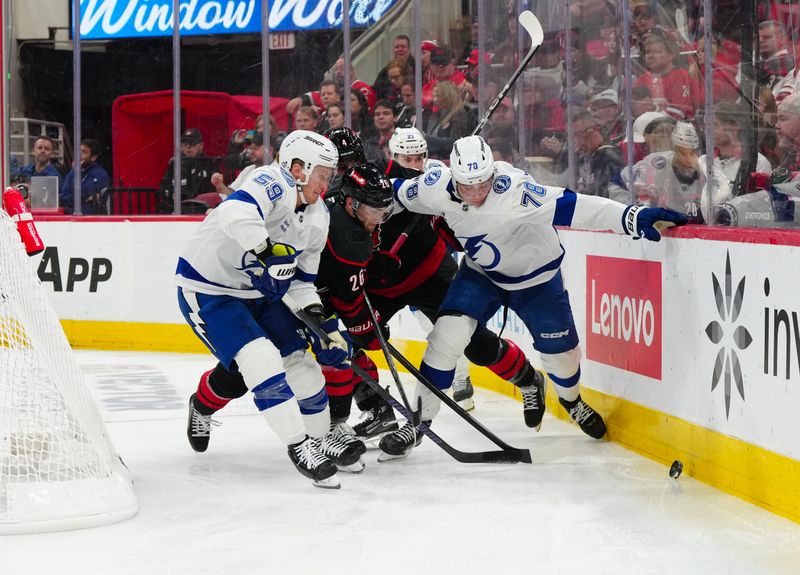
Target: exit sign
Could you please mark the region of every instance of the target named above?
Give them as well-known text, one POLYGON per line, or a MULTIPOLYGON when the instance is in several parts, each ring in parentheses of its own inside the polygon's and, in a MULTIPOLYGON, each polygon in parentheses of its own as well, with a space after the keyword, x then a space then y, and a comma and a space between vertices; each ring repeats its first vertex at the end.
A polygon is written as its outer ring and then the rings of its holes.
POLYGON ((294 49, 295 45, 295 36, 294 32, 272 33, 269 34, 270 42, 270 50, 294 49))

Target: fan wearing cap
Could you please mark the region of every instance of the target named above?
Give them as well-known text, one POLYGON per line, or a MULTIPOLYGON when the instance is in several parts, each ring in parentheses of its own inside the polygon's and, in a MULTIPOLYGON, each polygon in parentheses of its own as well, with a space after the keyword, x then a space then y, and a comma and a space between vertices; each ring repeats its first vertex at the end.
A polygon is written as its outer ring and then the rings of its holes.
POLYGON ((328 401, 319 364, 340 365, 349 358, 349 346, 338 330, 338 319, 326 316, 314 285, 331 218, 320 196, 337 167, 338 153, 332 141, 310 131, 293 131, 283 140, 279 153, 279 166, 261 166, 205 219, 188 242, 179 259, 176 274, 179 307, 188 324, 219 361, 217 367, 201 376, 196 393, 190 397, 187 436, 193 450, 203 452, 208 448, 213 414, 232 400, 252 391, 254 403, 272 429, 287 446, 288 456, 299 472, 319 487, 338 488, 337 465, 345 467, 358 463, 360 451, 343 443, 331 430, 328 401), (328 342, 305 332, 303 325, 280 300, 288 294, 330 338, 328 342), (306 351, 310 341, 316 360, 306 351))
MULTIPOLYGON (((212 159, 204 155, 204 144, 202 132, 196 128, 189 128, 181 134, 181 173, 180 194, 181 200, 191 199, 206 193, 215 192, 215 187, 211 180, 212 175, 215 171, 215 166, 212 159)), ((157 199, 157 210, 161 213, 172 213, 174 206, 173 194, 174 188, 174 158, 171 158, 160 184, 157 199)))
POLYGON ((618 144, 623 138, 625 129, 621 117, 619 105, 619 97, 615 89, 607 89, 593 96, 590 101, 590 109, 595 118, 599 129, 605 141, 611 144, 618 144))
POLYGON ((433 90, 437 83, 445 81, 451 81, 458 89, 466 80, 465 75, 456 69, 452 58, 448 50, 442 47, 436 47, 430 52, 431 72, 431 80, 424 84, 422 88, 422 101, 423 109, 436 111, 436 107, 433 98, 433 90))
MULTIPOLYGON (((486 324, 503 305, 515 312, 530 331, 536 349, 559 397, 559 402, 584 433, 594 438, 604 437, 606 430, 602 417, 581 398, 579 385, 581 352, 567 292, 564 287, 560 269, 565 253, 557 227, 563 226, 602 231, 608 230, 654 241, 662 239, 657 227, 662 222, 684 225, 687 220, 684 215, 671 210, 629 206, 604 198, 579 194, 567 189, 539 185, 526 173, 507 164, 494 162, 491 150, 479 135, 457 139, 451 154, 449 169, 442 168, 435 178, 426 176, 396 185, 395 199, 407 210, 443 216, 464 247, 464 261, 441 306, 420 370, 442 390, 451 386, 458 355, 464 350, 476 328, 486 324)), ((417 386, 415 399, 421 400, 421 421, 432 419, 439 412, 439 399, 426 388, 417 386)), ((536 412, 540 423, 545 409, 543 392, 520 388, 528 406, 536 412)))

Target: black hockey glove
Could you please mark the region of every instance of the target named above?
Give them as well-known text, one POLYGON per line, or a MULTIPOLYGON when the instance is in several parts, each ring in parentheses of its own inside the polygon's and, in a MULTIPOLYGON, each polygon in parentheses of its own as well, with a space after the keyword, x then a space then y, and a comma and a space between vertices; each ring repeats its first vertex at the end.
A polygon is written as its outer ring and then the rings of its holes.
POLYGON ((628 206, 622 215, 622 222, 626 233, 636 239, 644 238, 653 241, 661 241, 661 231, 667 227, 684 225, 688 223, 688 218, 685 214, 666 208, 648 208, 640 206, 628 206))

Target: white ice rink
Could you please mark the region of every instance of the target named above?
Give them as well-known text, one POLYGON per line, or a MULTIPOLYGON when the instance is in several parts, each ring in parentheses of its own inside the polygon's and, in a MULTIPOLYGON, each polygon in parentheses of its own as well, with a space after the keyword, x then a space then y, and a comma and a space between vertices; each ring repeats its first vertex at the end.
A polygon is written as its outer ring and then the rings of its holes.
MULTIPOLYGON (((362 475, 341 474, 341 491, 317 490, 292 467, 284 447, 267 427, 248 396, 234 402, 216 417, 224 424, 214 430, 208 453, 194 454, 185 439, 186 399, 195 388, 199 374, 213 365, 211 357, 178 354, 77 352, 117 449, 133 474, 141 509, 135 518, 116 525, 62 533, 0 537, 0 575, 66 574, 241 575, 388 575, 397 573, 502 575, 509 574, 800 574, 800 526, 686 477, 670 480, 666 468, 610 443, 591 440, 574 427, 548 416, 539 434, 523 426, 520 404, 502 396, 476 389, 477 417, 510 444, 531 448, 563 444, 567 457, 542 465, 468 465, 455 462, 427 439, 405 461, 377 464, 374 450, 366 454, 367 469, 362 475)), ((445 409, 436 421, 436 431, 460 449, 480 451, 492 445, 445 409)))

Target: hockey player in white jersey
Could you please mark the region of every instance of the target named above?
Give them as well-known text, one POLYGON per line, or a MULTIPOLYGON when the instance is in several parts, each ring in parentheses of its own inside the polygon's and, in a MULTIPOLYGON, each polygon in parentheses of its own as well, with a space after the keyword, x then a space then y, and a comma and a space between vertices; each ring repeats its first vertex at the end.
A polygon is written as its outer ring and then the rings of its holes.
MULTIPOLYGON (((606 429, 602 417, 582 400, 579 389, 581 352, 567 293, 563 286, 560 267, 565 254, 555 226, 568 226, 592 230, 610 230, 656 241, 661 238, 656 223, 686 224, 687 216, 668 209, 627 206, 605 198, 580 195, 568 189, 539 186, 528 174, 503 163, 495 164, 489 146, 477 135, 456 140, 450 158, 450 168, 436 168, 413 180, 395 180, 395 200, 408 210, 443 216, 464 247, 465 259, 442 304, 420 370, 441 389, 449 388, 453 380, 455 366, 477 324, 487 322, 502 305, 516 312, 528 328, 563 407, 586 434, 598 439, 604 436, 606 429)), ((430 421, 439 411, 439 399, 419 384, 416 389, 422 403, 421 420, 430 421)), ((412 443, 414 433, 402 428, 383 439, 396 441, 395 453, 412 443)))
POLYGON ((325 317, 314 284, 321 252, 326 242, 330 214, 320 199, 337 167, 338 153, 332 142, 313 132, 297 130, 286 137, 279 152, 280 166, 260 167, 205 219, 179 258, 176 279, 180 309, 193 330, 219 361, 219 366, 204 376, 191 400, 187 434, 194 450, 204 452, 208 445, 213 413, 250 390, 256 405, 274 432, 287 444, 289 456, 299 471, 320 487, 339 488, 335 458, 341 454, 331 442, 329 407, 319 364, 341 365, 349 355, 349 347, 338 331, 338 319, 325 317), (280 299, 287 293, 305 309, 331 337, 330 345, 308 335, 280 299), (309 341, 309 336, 317 361, 306 351, 309 341))

